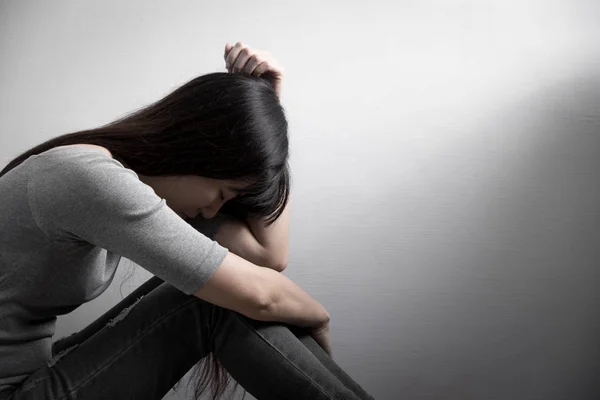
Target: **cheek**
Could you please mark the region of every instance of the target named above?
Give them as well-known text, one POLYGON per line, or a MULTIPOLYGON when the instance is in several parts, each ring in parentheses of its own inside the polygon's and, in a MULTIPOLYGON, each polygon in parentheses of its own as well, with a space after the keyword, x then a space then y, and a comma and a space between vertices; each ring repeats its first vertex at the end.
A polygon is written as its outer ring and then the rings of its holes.
POLYGON ((188 200, 188 204, 192 206, 197 208, 210 206, 214 201, 217 196, 213 196, 213 193, 200 192, 193 195, 189 196, 188 200))

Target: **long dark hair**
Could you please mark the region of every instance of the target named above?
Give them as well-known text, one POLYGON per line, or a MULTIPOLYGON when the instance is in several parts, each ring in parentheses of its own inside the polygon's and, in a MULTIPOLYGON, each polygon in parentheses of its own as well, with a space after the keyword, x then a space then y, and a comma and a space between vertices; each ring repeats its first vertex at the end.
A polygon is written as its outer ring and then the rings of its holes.
MULTIPOLYGON (((197 175, 215 179, 234 180, 248 182, 248 189, 232 200, 224 204, 219 213, 237 219, 264 218, 267 227, 281 215, 289 197, 291 180, 288 162, 289 154, 288 125, 283 108, 269 80, 240 73, 211 73, 194 78, 156 102, 100 127, 61 135, 28 150, 9 162, 0 173, 0 177, 30 157, 57 146, 82 143, 100 145, 111 151, 114 157, 136 172, 148 176, 197 175)), ((211 352, 194 367, 205 366, 194 392, 197 400, 207 386, 212 382, 212 396, 215 400, 221 396, 229 384, 230 376, 211 352)))

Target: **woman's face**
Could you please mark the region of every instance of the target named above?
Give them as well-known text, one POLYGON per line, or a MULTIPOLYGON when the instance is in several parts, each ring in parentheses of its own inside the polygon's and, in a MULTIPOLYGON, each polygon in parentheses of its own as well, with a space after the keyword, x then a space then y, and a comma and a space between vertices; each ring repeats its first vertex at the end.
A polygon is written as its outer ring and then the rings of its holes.
POLYGON ((158 196, 165 199, 168 206, 185 219, 194 218, 201 213, 206 218, 213 218, 222 206, 228 201, 234 198, 238 195, 234 190, 243 190, 247 185, 240 182, 225 180, 219 180, 205 177, 189 175, 177 176, 147 176, 139 175, 141 181, 151 186, 158 196))

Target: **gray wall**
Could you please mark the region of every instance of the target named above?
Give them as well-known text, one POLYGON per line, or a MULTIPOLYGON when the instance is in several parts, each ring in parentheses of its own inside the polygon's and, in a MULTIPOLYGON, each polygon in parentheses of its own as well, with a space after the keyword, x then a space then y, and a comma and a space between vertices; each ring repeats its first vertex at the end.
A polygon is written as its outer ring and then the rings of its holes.
MULTIPOLYGON (((290 262, 285 274, 322 302, 332 315, 332 339, 337 362, 378 399, 510 399, 600 399, 599 303, 600 203, 600 54, 597 1, 456 1, 280 2, 16 1, 0 1, 0 164, 22 151, 57 134, 100 125, 156 99, 195 75, 223 70, 222 52, 225 42, 240 41, 271 51, 286 68, 283 103, 289 115, 294 178, 290 262)), ((79 330, 121 298, 119 277, 103 295, 58 321, 58 337, 79 330)), ((135 276, 123 284, 123 297, 150 276, 138 265, 135 276)), ((186 398, 184 389, 168 399, 186 398)))

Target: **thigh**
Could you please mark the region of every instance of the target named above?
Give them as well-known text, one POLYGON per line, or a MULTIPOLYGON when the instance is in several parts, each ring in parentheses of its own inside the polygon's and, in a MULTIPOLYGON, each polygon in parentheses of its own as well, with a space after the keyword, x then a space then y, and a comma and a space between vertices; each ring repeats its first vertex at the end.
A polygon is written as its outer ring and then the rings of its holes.
POLYGON ((68 336, 55 341, 52 345, 52 354, 56 355, 65 350, 88 339, 106 325, 115 320, 121 315, 126 314, 131 307, 132 307, 144 296, 164 282, 164 281, 155 275, 137 288, 131 293, 106 312, 83 329, 68 336))
MULTIPOLYGON (((12 400, 46 399, 50 400, 83 399, 89 400, 104 399, 161 399, 199 359, 212 351, 211 327, 215 306, 196 297, 187 295, 164 281, 139 298, 131 297, 120 310, 115 310, 81 335, 69 337, 70 346, 62 349, 49 363, 32 374, 14 392, 12 400)), ((159 282, 154 280, 145 289, 149 288, 159 282)))

